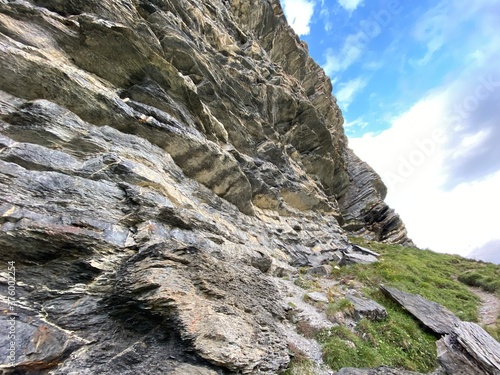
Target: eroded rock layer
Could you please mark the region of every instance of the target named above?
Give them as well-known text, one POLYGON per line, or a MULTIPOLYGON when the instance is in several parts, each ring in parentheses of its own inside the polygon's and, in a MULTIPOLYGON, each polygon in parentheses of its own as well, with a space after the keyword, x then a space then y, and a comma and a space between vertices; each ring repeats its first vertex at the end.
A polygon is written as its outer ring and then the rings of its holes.
MULTIPOLYGON (((185 373, 208 374, 230 372, 275 374, 289 363, 283 294, 276 280, 302 265, 319 265, 332 259, 335 252, 350 247, 343 227, 383 241, 409 243, 403 223, 383 201, 386 189, 375 172, 348 150, 341 113, 331 93, 331 81, 308 55, 307 50, 287 24, 277 0, 71 0, 0 0, 0 258, 16 263, 18 313, 23 325, 23 354, 1 368, 22 371, 52 371, 56 374, 88 374, 185 373)), ((2 270, 1 282, 7 284, 8 274, 2 270)))

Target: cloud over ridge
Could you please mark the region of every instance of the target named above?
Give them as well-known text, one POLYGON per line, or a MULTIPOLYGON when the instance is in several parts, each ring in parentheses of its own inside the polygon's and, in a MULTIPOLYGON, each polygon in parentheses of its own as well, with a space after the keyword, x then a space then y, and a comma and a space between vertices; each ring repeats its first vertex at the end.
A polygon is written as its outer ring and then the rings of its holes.
POLYGON ((284 12, 288 22, 290 25, 298 35, 305 35, 309 34, 310 30, 310 24, 314 13, 315 1, 311 0, 281 0, 283 7, 284 12))

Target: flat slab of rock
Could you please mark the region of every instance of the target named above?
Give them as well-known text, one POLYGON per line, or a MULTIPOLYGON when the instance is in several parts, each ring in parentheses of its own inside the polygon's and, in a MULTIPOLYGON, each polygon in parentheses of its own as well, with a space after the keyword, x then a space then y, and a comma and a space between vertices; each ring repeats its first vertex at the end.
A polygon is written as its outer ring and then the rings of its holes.
POLYGON ((385 320, 387 316, 387 312, 385 308, 376 302, 372 300, 365 298, 357 297, 353 295, 347 295, 346 298, 353 304, 355 317, 357 319, 361 319, 366 318, 370 320, 375 321, 385 320))
POLYGON ((318 292, 309 292, 311 293, 307 293, 307 297, 312 300, 316 302, 320 302, 327 303, 329 302, 327 297, 324 293, 318 292))
POLYGON ((441 364, 449 374, 470 375, 486 375, 492 374, 496 375, 500 374, 500 344, 483 329, 479 325, 469 322, 459 322, 452 333, 443 337, 437 342, 438 352, 438 359, 441 364))
POLYGON ((380 288, 384 294, 399 304, 408 311, 424 325, 437 334, 447 334, 452 332, 456 324, 461 321, 451 312, 439 304, 428 300, 420 296, 404 292, 394 288, 381 285, 380 288))
POLYGON ((340 266, 344 266, 354 264, 370 264, 378 261, 376 257, 372 255, 368 255, 356 254, 352 253, 348 254, 347 253, 343 255, 343 257, 339 263, 340 266))
POLYGON ((49 323, 40 318, 35 311, 30 310, 20 306, 16 306, 15 310, 16 314, 9 314, 9 305, 1 300, 0 305, 0 328, 3 335, 3 340, 0 346, 0 356, 4 362, 0 367, 0 372, 5 371, 36 373, 41 370, 56 366, 60 362, 76 350, 89 342, 73 334, 49 323), (8 339, 8 332, 14 335, 12 338, 8 339), (13 346, 15 349, 11 350, 13 346))
POLYGON ((373 251, 362 246, 353 244, 352 246, 355 251, 370 255, 377 257, 380 257, 380 254, 373 251))

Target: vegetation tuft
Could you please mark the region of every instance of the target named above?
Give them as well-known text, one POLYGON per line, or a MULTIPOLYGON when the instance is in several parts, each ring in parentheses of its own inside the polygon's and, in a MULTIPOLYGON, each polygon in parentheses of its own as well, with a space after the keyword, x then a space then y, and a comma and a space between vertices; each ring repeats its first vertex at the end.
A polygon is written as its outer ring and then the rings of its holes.
POLYGON ((346 315, 351 315, 352 312, 354 307, 351 301, 350 302, 347 298, 343 298, 329 304, 325 312, 326 316, 331 320, 333 320, 337 312, 343 312, 348 314, 346 315))
POLYGON ((488 292, 493 293, 500 295, 500 268, 496 265, 489 263, 478 263, 475 269, 471 270, 467 270, 458 276, 458 280, 465 284, 475 287, 479 287, 488 292))
POLYGON ((436 368, 436 360, 435 337, 422 331, 414 320, 393 303, 387 308, 389 316, 385 322, 372 322, 366 319, 359 321, 353 332, 344 326, 337 326, 328 331, 324 332, 318 337, 323 346, 323 360, 334 370, 338 370, 344 367, 350 367, 369 368, 383 365, 423 372, 428 372, 436 368))
MULTIPOLYGON (((380 284, 385 284, 410 293, 419 294, 432 301, 442 304, 463 320, 478 322, 478 307, 480 300, 461 280, 463 276, 473 271, 481 272, 485 264, 453 255, 436 253, 429 250, 423 250, 396 245, 391 245, 374 242, 370 242, 357 238, 351 238, 352 242, 369 248, 381 254, 380 261, 370 265, 356 265, 349 267, 343 267, 335 271, 333 278, 354 279, 363 284, 369 294, 378 294, 378 288, 380 284)), ((492 265, 494 270, 500 271, 500 267, 492 265)), ((488 267, 489 273, 493 272, 488 267)))
POLYGON ((290 364, 287 369, 282 372, 281 375, 315 375, 315 370, 314 372, 315 367, 313 361, 308 358, 298 347, 293 344, 289 343, 288 348, 291 358, 290 364))

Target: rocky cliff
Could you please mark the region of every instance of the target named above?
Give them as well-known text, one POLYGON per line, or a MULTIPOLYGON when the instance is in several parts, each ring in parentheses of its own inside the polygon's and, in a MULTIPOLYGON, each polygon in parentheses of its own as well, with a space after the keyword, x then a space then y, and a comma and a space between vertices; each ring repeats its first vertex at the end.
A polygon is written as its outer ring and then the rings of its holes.
MULTIPOLYGON (((1 366, 5 373, 102 374, 136 374, 144 370, 152 374, 277 373, 289 363, 288 344, 294 333, 286 318, 287 275, 294 274, 299 266, 314 266, 339 259, 343 252, 351 251, 346 230, 385 242, 410 243, 401 219, 383 202, 386 190, 379 176, 347 147, 342 115, 331 92, 331 81, 309 56, 306 47, 287 24, 278 0, 0 0, 0 256, 4 265, 0 280, 5 291, 9 280, 6 262, 14 262, 16 271, 15 306, 17 349, 15 358, 1 366)), ((6 312, 12 307, 4 292, 0 303, 6 312)), ((8 325, 9 314, 0 323, 8 325)), ((8 349, 2 341, 1 354, 8 349)))

